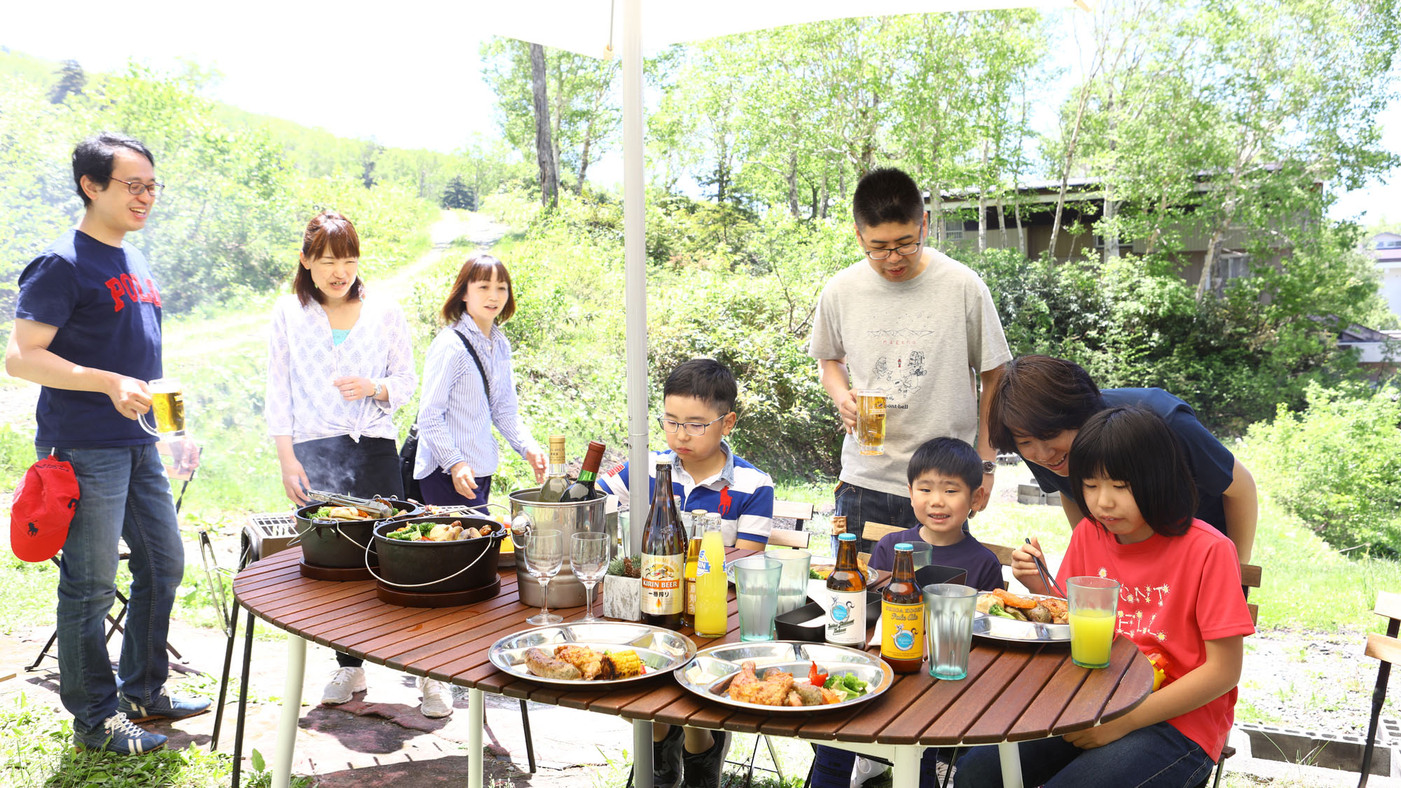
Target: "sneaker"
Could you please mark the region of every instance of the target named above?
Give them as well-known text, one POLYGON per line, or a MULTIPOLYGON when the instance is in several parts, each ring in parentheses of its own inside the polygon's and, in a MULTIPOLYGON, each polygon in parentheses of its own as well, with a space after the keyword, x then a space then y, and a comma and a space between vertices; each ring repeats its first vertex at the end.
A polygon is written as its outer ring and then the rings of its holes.
POLYGON ((422 677, 418 682, 422 697, 420 709, 423 716, 431 718, 442 718, 453 714, 453 699, 451 689, 448 685, 440 681, 422 677))
POLYGON ((653 742, 653 767, 655 788, 675 788, 680 784, 682 776, 684 732, 681 726, 673 725, 668 733, 662 740, 653 742))
POLYGON ((718 788, 721 778, 727 754, 731 744, 731 734, 727 732, 712 731, 714 742, 710 748, 700 753, 691 753, 687 752, 683 754, 684 788, 718 788))
POLYGON ((143 704, 127 695, 119 695, 118 712, 125 715, 133 724, 156 719, 181 719, 197 715, 209 711, 210 701, 203 699, 190 699, 169 696, 163 687, 150 704, 143 704))
POLYGON ((886 764, 858 755, 855 761, 850 784, 850 788, 860 788, 867 782, 880 776, 889 768, 886 764))
POLYGON ((345 703, 351 700, 354 693, 367 691, 366 675, 362 667, 340 667, 323 691, 321 703, 327 705, 336 705, 345 703))
POLYGON ((99 750, 124 755, 139 755, 162 749, 168 738, 161 734, 147 731, 132 723, 125 714, 119 711, 106 719, 99 729, 85 737, 75 734, 75 746, 81 750, 99 750))

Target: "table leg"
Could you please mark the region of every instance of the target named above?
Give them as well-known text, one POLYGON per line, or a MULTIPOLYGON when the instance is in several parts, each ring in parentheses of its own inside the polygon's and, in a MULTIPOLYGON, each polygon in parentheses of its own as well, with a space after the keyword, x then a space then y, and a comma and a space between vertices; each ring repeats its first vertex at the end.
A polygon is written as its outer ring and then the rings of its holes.
POLYGON ((298 727, 303 686, 306 649, 306 640, 298 636, 289 634, 287 641, 287 661, 280 722, 279 722, 271 788, 288 788, 298 727))
POLYGON ((1023 788, 1023 782, 1017 742, 1003 742, 998 744, 1001 769, 1004 788, 1023 788))
POLYGON ((652 735, 652 722, 645 720, 633 720, 633 747, 634 755, 633 766, 634 782, 635 788, 653 788, 652 735))
POLYGON ((484 765, 483 731, 484 723, 484 696, 481 690, 474 687, 468 689, 468 746, 469 768, 469 788, 483 788, 484 765))
POLYGON ((892 778, 892 788, 918 788, 920 781, 920 767, 923 749, 918 746, 897 746, 895 749, 892 778))

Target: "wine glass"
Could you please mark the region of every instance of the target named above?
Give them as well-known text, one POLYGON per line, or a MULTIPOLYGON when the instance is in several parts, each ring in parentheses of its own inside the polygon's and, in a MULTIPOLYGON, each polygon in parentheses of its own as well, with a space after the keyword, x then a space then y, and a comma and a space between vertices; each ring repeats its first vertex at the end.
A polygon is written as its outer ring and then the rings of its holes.
POLYGON ((550 581, 561 569, 563 558, 563 542, 561 533, 557 530, 535 530, 530 533, 525 546, 524 555, 527 571, 539 582, 542 592, 542 609, 540 613, 527 619, 528 623, 538 626, 559 623, 563 620, 561 616, 548 612, 548 586, 550 581))
POLYGON ((580 621, 584 623, 597 622, 603 620, 592 614, 592 592, 595 585, 602 579, 607 569, 609 553, 608 537, 605 533, 581 532, 572 535, 570 563, 573 573, 586 589, 586 615, 580 621))

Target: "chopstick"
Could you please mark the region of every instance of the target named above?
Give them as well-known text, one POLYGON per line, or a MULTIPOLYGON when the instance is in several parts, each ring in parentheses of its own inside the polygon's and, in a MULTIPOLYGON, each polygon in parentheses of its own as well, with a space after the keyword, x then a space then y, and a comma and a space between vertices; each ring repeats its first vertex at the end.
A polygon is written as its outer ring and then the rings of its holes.
MULTIPOLYGON (((1050 575, 1046 566, 1042 559, 1038 556, 1033 556, 1034 561, 1041 577, 1047 588, 1056 592, 1061 598, 1065 598, 1066 594, 1056 583, 1050 575)), ((1032 544, 1028 536, 1024 542, 1029 545, 1032 544)))

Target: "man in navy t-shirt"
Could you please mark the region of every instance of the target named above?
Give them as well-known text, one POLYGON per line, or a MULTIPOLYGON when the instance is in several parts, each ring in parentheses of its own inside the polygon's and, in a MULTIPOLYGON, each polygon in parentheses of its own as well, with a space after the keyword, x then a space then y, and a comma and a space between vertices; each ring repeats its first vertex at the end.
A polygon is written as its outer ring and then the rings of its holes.
POLYGON ((167 736, 137 727, 136 721, 184 718, 207 710, 208 702, 173 698, 164 691, 169 669, 165 651, 171 608, 183 573, 184 555, 169 485, 153 437, 138 420, 152 408, 148 382, 161 376, 161 295, 141 252, 124 242, 126 233, 143 229, 162 186, 155 179, 153 156, 138 140, 106 132, 80 142, 72 156, 75 185, 85 207, 80 223, 28 264, 20 277, 14 325, 5 357, 7 373, 42 385, 37 411, 36 451, 40 457, 52 454, 72 464, 81 492, 63 549, 58 590, 58 651, 61 700, 74 718, 74 736, 78 747, 135 755, 161 748, 167 736), (103 622, 115 598, 119 543, 124 538, 130 553, 131 585, 127 620, 117 675, 110 670, 103 622))

